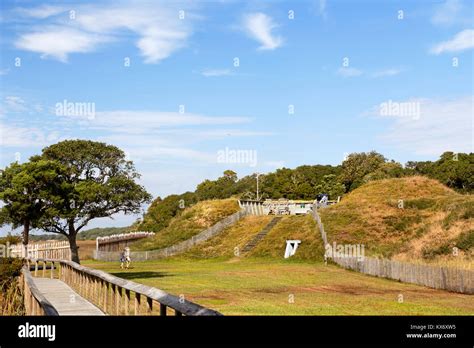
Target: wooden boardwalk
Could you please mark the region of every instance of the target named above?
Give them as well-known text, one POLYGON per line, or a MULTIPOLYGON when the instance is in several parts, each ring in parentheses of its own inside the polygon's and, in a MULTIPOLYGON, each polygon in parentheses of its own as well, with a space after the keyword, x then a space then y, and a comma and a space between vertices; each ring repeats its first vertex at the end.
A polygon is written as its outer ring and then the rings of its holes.
POLYGON ((61 315, 105 315, 101 310, 78 294, 65 283, 58 279, 38 278, 33 278, 35 284, 38 289, 57 311, 61 315))

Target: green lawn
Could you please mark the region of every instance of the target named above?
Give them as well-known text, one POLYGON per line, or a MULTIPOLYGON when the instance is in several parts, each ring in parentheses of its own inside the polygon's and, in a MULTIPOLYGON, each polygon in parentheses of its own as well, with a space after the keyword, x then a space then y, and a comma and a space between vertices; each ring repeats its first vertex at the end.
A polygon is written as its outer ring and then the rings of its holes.
POLYGON ((184 295, 186 299, 219 311, 226 315, 474 315, 474 302, 472 296, 453 293, 367 276, 331 265, 326 266, 322 263, 312 263, 307 261, 281 260, 266 258, 251 258, 239 259, 217 258, 200 260, 187 258, 174 258, 170 259, 134 263, 130 270, 121 270, 118 263, 91 261, 83 261, 85 266, 103 270, 117 276, 159 288, 177 296, 184 295), (398 302, 403 295, 403 302, 398 302))

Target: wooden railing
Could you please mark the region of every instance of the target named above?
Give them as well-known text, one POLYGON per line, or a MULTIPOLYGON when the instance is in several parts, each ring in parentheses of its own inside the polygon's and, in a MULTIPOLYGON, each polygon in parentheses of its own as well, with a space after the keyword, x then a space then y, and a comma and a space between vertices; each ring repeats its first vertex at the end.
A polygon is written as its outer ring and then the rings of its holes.
POLYGON ((24 265, 22 269, 21 282, 23 290, 24 297, 25 315, 41 315, 56 316, 59 314, 56 310, 51 304, 43 295, 38 289, 34 283, 30 270, 28 265, 24 265))
POLYGON ((39 265, 41 265, 42 276, 56 277, 66 283, 80 295, 107 314, 114 315, 167 315, 208 316, 223 315, 218 312, 170 294, 158 289, 117 277, 102 271, 88 268, 71 261, 48 259, 35 259, 30 261, 34 268, 35 277, 39 272, 39 265))

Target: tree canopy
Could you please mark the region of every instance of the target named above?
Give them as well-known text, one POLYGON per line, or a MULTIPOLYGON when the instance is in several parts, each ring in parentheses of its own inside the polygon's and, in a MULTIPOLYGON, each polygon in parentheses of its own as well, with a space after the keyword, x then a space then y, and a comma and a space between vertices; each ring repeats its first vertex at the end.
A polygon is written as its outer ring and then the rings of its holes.
POLYGON ((72 260, 79 263, 79 257, 76 239, 77 233, 93 219, 111 216, 121 211, 126 214, 139 213, 142 204, 150 201, 151 197, 144 188, 135 182, 140 176, 136 171, 132 162, 126 160, 124 152, 116 147, 103 143, 84 140, 66 140, 43 149, 42 155, 32 157, 29 162, 21 165, 15 164, 5 170, 2 176, 2 193, 0 197, 5 204, 0 213, 4 222, 19 225, 27 221, 35 227, 40 228, 47 232, 58 233, 67 237, 70 243, 72 260))

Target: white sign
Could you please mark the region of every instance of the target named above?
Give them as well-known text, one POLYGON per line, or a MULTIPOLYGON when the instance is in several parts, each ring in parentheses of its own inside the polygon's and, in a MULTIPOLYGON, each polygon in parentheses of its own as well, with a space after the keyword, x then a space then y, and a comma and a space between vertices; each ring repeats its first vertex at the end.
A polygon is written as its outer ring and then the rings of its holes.
POLYGON ((289 257, 294 255, 295 254, 298 247, 301 242, 300 240, 287 240, 286 243, 286 248, 284 258, 289 258, 289 257))

